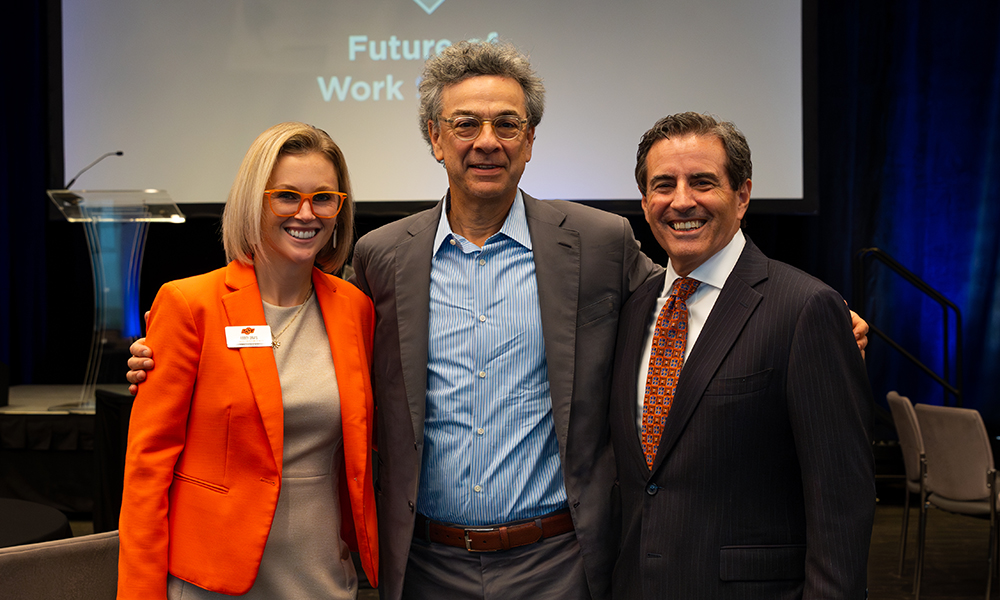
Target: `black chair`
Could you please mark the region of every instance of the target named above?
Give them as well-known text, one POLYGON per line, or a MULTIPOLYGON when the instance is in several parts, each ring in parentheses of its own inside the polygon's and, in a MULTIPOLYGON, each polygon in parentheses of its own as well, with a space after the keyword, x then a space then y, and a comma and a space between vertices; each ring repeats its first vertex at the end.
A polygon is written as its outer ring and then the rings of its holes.
MULTIPOLYGON (((912 494, 918 494, 918 498, 923 498, 923 471, 925 458, 923 441, 917 417, 909 398, 899 395, 895 390, 887 393, 887 399, 897 432, 904 462, 906 481, 905 497, 900 542, 898 575, 902 577, 910 512, 910 500, 912 494)), ((916 573, 914 573, 914 592, 916 587, 916 573)))
POLYGON ((919 404, 915 408, 923 440, 925 455, 924 483, 918 537, 917 579, 916 600, 919 600, 926 541, 926 523, 928 507, 935 507, 952 513, 989 518, 990 528, 987 577, 985 598, 989 600, 994 572, 997 562, 997 478, 989 436, 977 410, 919 404))

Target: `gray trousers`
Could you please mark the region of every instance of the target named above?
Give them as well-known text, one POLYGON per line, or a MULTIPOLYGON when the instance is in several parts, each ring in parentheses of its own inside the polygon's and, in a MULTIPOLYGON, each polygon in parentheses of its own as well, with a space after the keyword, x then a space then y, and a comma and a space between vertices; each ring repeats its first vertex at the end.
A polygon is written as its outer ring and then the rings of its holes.
POLYGON ((574 531, 528 545, 503 551, 478 553, 455 547, 416 540, 412 542, 404 581, 403 600, 446 600, 452 598, 490 600, 547 599, 587 600, 591 598, 586 581, 580 549, 574 531))

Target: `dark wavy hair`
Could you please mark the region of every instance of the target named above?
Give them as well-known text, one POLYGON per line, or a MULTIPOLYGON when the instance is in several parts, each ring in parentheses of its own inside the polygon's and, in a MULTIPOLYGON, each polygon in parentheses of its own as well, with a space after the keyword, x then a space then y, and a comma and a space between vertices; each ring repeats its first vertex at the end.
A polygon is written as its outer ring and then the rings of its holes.
POLYGON ((661 118, 653 127, 643 134, 639 144, 636 156, 635 178, 640 191, 645 195, 648 175, 646 159, 651 148, 659 140, 690 135, 707 136, 714 136, 722 142, 726 156, 725 168, 731 189, 738 190, 745 181, 752 178, 752 169, 751 152, 745 136, 732 122, 718 120, 715 116, 691 112, 684 112, 661 118))

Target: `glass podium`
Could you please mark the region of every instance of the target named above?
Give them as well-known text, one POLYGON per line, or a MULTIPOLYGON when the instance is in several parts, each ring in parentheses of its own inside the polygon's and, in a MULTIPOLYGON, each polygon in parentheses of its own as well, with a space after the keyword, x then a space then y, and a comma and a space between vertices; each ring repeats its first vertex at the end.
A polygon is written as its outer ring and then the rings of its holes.
POLYGON ((49 190, 47 194, 68 222, 83 222, 93 275, 94 323, 85 378, 78 403, 53 408, 61 410, 94 411, 95 392, 102 359, 107 348, 124 348, 143 334, 139 306, 139 285, 143 253, 148 225, 152 222, 184 223, 185 216, 164 190, 49 190))

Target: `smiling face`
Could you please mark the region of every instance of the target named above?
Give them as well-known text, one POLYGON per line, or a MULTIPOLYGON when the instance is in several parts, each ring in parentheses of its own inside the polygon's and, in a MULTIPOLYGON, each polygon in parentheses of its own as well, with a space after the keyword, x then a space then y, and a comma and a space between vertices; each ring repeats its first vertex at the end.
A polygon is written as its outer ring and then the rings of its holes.
POLYGON ((738 230, 749 203, 751 182, 748 178, 733 191, 725 171, 726 155, 721 140, 713 136, 686 135, 681 137, 661 139, 652 146, 647 156, 647 182, 642 197, 642 205, 645 216, 657 241, 667 252, 675 271, 682 276, 687 275, 727 245, 738 230))
MULTIPOLYGON (((458 139, 448 124, 442 121, 439 127, 431 120, 427 125, 435 157, 444 162, 449 178, 449 184, 453 202, 475 203, 484 201, 513 202, 518 184, 526 164, 530 160, 535 128, 528 126, 513 140, 500 140, 495 136, 491 125, 484 124, 480 133, 476 139, 468 141, 458 139)), ((526 117, 524 92, 519 84, 511 78, 480 74, 444 88, 441 95, 442 105, 441 120, 462 115, 471 115, 490 120, 500 115, 516 115, 521 118, 526 117)))
MULTIPOLYGON (((289 268, 311 268, 318 253, 329 242, 334 230, 336 219, 319 219, 313 214, 310 202, 303 202, 297 214, 291 217, 278 217, 265 205, 263 229, 264 247, 267 260, 289 268)), ((322 153, 286 154, 279 157, 267 183, 267 189, 287 189, 307 194, 322 190, 339 191, 337 172, 332 162, 322 153)))

